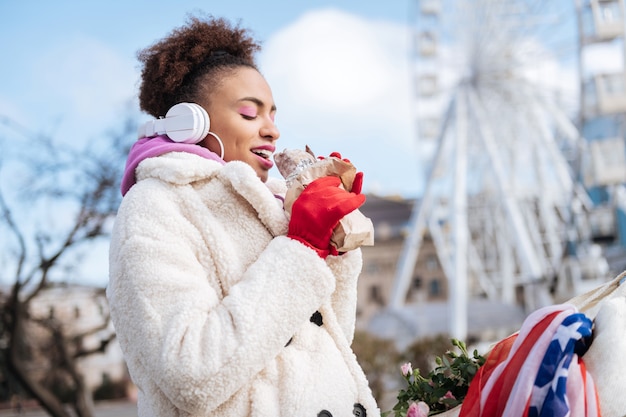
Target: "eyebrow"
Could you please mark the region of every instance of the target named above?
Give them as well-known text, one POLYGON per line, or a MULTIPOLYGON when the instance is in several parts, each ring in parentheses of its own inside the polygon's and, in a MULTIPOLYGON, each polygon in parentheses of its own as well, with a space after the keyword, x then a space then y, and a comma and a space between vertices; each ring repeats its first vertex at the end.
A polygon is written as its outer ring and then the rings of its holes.
MULTIPOLYGON (((260 107, 264 107, 265 105, 265 103, 261 100, 255 97, 245 97, 238 100, 239 102, 244 101, 249 101, 254 103, 258 106, 260 107)), ((276 105, 272 105, 270 110, 272 111, 276 111, 277 110, 276 105)))

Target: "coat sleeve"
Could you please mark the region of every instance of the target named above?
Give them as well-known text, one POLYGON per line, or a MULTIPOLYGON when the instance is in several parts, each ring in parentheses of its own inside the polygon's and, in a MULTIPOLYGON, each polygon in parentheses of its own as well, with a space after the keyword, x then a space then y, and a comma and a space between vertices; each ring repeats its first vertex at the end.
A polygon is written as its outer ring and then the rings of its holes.
POLYGON ((335 287, 335 278, 330 268, 312 251, 300 243, 283 236, 272 239, 254 262, 243 272, 243 276, 223 295, 210 260, 203 256, 201 246, 205 245, 197 228, 184 220, 174 198, 161 190, 135 186, 127 196, 118 213, 110 250, 110 282, 107 291, 115 328, 129 364, 139 376, 137 383, 154 384, 178 408, 195 415, 204 415, 215 409, 248 383, 269 361, 276 357, 299 326, 321 305, 329 299, 335 287), (145 201, 159 201, 153 205, 145 201))
POLYGON ((328 258, 328 264, 333 273, 336 278, 336 287, 331 297, 331 304, 343 332, 349 344, 351 344, 353 339, 355 330, 357 299, 357 281, 362 268, 362 254, 361 249, 356 249, 342 255, 328 258))

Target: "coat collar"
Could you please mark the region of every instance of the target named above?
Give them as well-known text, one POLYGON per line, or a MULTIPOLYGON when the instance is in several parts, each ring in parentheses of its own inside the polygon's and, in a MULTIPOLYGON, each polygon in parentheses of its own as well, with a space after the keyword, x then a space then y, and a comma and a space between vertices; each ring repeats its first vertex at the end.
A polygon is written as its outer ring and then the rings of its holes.
POLYGON ((136 176, 138 181, 150 177, 155 177, 163 181, 178 185, 184 185, 213 178, 230 185, 231 190, 238 194, 251 204, 258 214, 259 218, 264 224, 273 236, 286 234, 288 226, 288 219, 283 207, 282 202, 276 195, 283 197, 286 190, 285 181, 274 178, 268 179, 268 183, 263 183, 249 165, 240 161, 232 161, 225 164, 185 152, 171 152, 160 156, 146 159, 137 166, 136 176))

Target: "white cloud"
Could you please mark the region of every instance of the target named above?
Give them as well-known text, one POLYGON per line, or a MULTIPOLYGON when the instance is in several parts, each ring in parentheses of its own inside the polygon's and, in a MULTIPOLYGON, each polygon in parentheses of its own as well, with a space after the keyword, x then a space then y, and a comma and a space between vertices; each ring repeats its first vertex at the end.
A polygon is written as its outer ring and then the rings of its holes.
POLYGON ((278 146, 303 148, 308 143, 318 155, 337 150, 353 161, 365 174, 365 191, 376 191, 382 194, 399 193, 415 195, 420 187, 415 141, 414 121, 411 111, 411 79, 409 63, 409 27, 384 21, 371 20, 333 9, 323 9, 306 13, 290 25, 275 33, 265 44, 260 60, 261 69, 272 87, 278 109, 277 121, 283 137, 278 146))
POLYGON ((283 75, 293 74, 288 79, 290 84, 299 88, 293 98, 301 97, 317 108, 321 108, 330 106, 345 113, 354 107, 359 107, 373 102, 384 93, 391 83, 385 63, 386 54, 381 41, 376 39, 376 31, 367 26, 366 22, 354 16, 332 10, 307 14, 292 26, 288 27, 276 35, 276 43, 281 52, 290 51, 288 64, 278 68, 283 75))

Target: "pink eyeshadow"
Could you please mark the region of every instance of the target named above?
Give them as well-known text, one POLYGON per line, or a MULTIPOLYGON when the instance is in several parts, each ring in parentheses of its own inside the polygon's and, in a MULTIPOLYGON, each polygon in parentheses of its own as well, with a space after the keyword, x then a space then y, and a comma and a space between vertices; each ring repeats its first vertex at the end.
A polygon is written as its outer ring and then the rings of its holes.
POLYGON ((256 109, 253 107, 248 106, 244 106, 238 109, 239 113, 245 116, 251 117, 255 117, 257 115, 256 113, 256 109))

